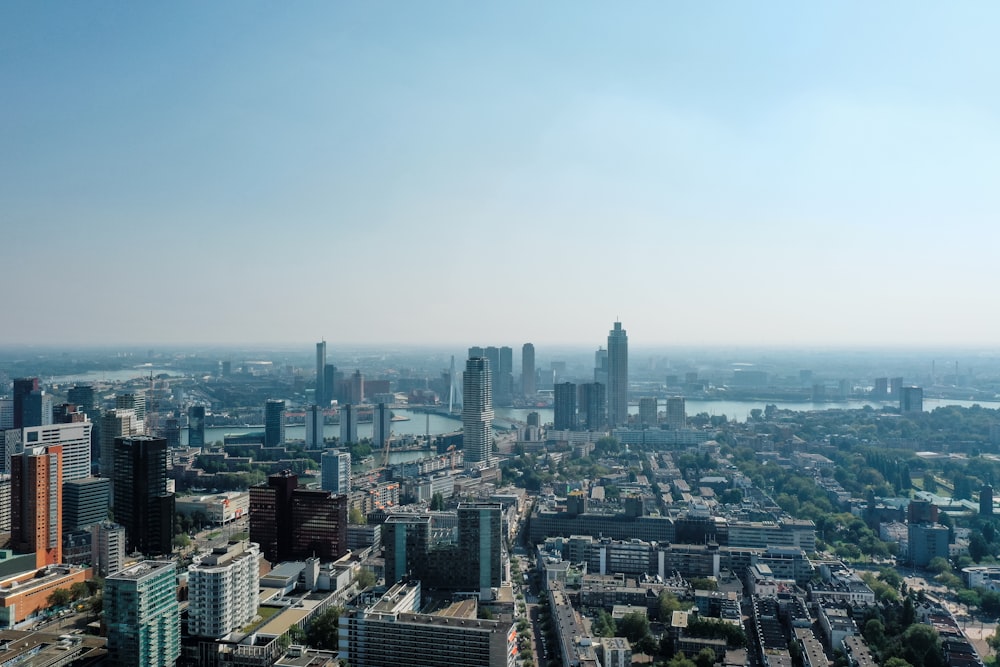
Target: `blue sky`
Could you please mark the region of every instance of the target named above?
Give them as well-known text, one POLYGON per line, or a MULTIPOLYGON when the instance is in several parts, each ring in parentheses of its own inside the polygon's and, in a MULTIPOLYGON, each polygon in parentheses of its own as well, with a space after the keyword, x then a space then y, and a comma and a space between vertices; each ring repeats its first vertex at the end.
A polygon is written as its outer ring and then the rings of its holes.
POLYGON ((994 345, 1000 327, 993 297, 998 250, 1000 131, 998 5, 990 3, 593 3, 583 2, 23 3, 0 4, 0 264, 8 281, 0 343, 129 343, 342 341, 356 343, 600 343, 617 316, 637 343, 784 345, 994 345))

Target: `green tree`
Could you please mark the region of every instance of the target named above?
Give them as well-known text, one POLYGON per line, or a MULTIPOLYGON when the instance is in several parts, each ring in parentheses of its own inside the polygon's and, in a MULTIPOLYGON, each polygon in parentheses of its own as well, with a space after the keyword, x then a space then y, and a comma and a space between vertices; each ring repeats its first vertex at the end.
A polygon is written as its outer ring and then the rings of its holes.
POLYGON ((339 618, 344 610, 340 607, 329 607, 317 615, 309 624, 305 632, 306 641, 309 646, 323 650, 337 650, 339 643, 339 618))
POLYGON ((186 533, 182 532, 175 535, 172 540, 172 544, 174 548, 184 548, 188 547, 192 543, 189 537, 186 533))
POLYGON ((626 637, 630 642, 635 643, 644 637, 649 633, 649 621, 645 613, 641 612, 631 612, 624 615, 617 624, 617 635, 626 637))
POLYGON ((592 630, 595 635, 601 637, 611 637, 616 636, 616 623, 609 613, 602 609, 598 614, 592 626, 592 630))
POLYGON ((864 638, 871 646, 876 648, 880 647, 885 639, 885 630, 884 625, 878 618, 872 618, 865 623, 863 634, 864 638))
POLYGON ((667 664, 668 667, 698 667, 694 661, 686 658, 683 652, 678 652, 667 664))
POLYGON ((905 648, 905 658, 914 657, 913 664, 926 665, 940 664, 940 648, 941 644, 937 630, 929 625, 917 623, 907 628, 902 634, 902 643, 905 648))
POLYGON ((435 492, 432 496, 430 504, 430 511, 443 511, 445 508, 445 503, 444 499, 443 494, 439 492, 435 492))
POLYGON ((70 586, 70 595, 73 600, 79 600, 90 596, 90 590, 86 582, 76 582, 70 586))
POLYGON ((70 602, 72 598, 72 596, 69 590, 64 588, 56 588, 47 598, 48 607, 64 606, 70 602))
POLYGON ((883 663, 883 667, 913 667, 913 665, 904 659, 899 657, 890 657, 883 663))
POLYGON ((369 570, 363 568, 358 571, 358 573, 355 578, 354 582, 360 590, 366 589, 372 586, 376 583, 376 576, 369 570))
POLYGON ((695 656, 694 661, 697 667, 713 667, 716 661, 715 651, 710 648, 704 648, 695 656))
POLYGON ((355 525, 363 525, 367 523, 367 518, 359 507, 353 507, 349 510, 348 519, 350 524, 355 525))
POLYGON ((937 574, 943 573, 951 570, 951 566, 947 559, 939 556, 932 559, 927 565, 926 569, 937 574))
POLYGON ((662 590, 658 597, 658 604, 659 620, 664 623, 668 623, 672 616, 672 612, 681 610, 681 605, 675 595, 666 590, 662 590))

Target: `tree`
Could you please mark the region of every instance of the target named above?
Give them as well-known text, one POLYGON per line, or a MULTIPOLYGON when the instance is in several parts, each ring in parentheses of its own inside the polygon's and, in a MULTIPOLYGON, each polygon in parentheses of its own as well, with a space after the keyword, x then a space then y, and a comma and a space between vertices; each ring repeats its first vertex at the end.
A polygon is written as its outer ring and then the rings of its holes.
POLYGON ((947 559, 939 556, 931 559, 926 568, 927 570, 938 574, 949 571, 951 570, 951 566, 947 559))
POLYGON ((73 600, 78 600, 90 596, 90 589, 86 582, 76 582, 70 586, 70 595, 73 600))
POLYGON ((625 614, 617 624, 618 636, 625 636, 632 644, 636 643, 649 633, 649 621, 645 613, 641 612, 633 612, 625 614))
POLYGON ((367 523, 367 518, 359 507, 352 507, 349 511, 348 518, 349 524, 356 525, 363 525, 367 523))
POLYGON ((877 648, 881 645, 885 638, 885 630, 884 625, 878 618, 872 618, 866 622, 863 632, 864 639, 873 647, 877 648))
POLYGON ((905 656, 914 658, 913 663, 921 665, 939 664, 940 660, 935 659, 940 652, 940 640, 937 630, 929 625, 917 623, 907 628, 902 635, 902 643, 905 648, 905 656))
POLYGON ((49 607, 64 606, 71 601, 72 596, 69 590, 64 588, 56 588, 48 597, 47 602, 49 607))
POLYGON ((191 543, 191 541, 187 534, 182 532, 175 535, 172 540, 172 546, 176 548, 184 548, 188 547, 191 543))
POLYGON ((899 657, 891 657, 884 662, 883 667, 913 667, 913 665, 904 659, 899 657))
POLYGON ((307 644, 312 647, 323 650, 337 650, 339 643, 339 618, 344 610, 340 607, 329 607, 317 615, 310 623, 306 629, 305 636, 307 644))
POLYGON ((694 661, 686 658, 683 652, 680 652, 671 659, 667 664, 668 667, 698 667, 694 661))
POLYGON ((366 589, 372 586, 376 583, 376 576, 369 570, 361 568, 355 578, 354 582, 360 590, 366 589))
POLYGON ((707 647, 703 649, 695 656, 694 661, 697 667, 713 667, 716 661, 715 651, 707 647))
POLYGON ((975 532, 970 536, 969 550, 969 554, 973 561, 977 563, 981 562, 984 557, 989 554, 989 545, 983 533, 975 532))
POLYGON ((603 637, 611 637, 616 636, 616 623, 609 613, 605 610, 601 610, 595 620, 592 626, 592 631, 596 636, 603 637))
POLYGON ((443 494, 439 492, 435 492, 432 496, 430 504, 430 511, 443 511, 445 508, 445 502, 443 496, 443 494))

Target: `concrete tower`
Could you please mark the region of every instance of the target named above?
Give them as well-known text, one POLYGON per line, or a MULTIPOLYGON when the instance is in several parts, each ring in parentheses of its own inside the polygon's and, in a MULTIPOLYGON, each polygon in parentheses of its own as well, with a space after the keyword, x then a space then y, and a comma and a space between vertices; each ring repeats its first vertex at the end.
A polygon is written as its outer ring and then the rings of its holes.
POLYGON ((610 427, 625 426, 628 422, 628 404, 627 400, 628 384, 628 341, 627 334, 620 322, 614 322, 614 328, 609 332, 607 349, 608 359, 608 385, 607 389, 608 405, 608 419, 610 427))
POLYGON ((522 363, 521 386, 523 396, 530 398, 534 396, 537 390, 535 372, 535 351, 533 343, 525 343, 522 348, 522 363))
POLYGON ((462 411, 464 452, 465 463, 471 467, 480 467, 488 463, 491 454, 493 441, 492 424, 494 415, 492 401, 492 381, 489 361, 481 356, 467 359, 463 382, 463 407, 462 411))
POLYGON ((325 384, 326 376, 326 345, 325 341, 316 343, 316 374, 315 393, 314 398, 317 405, 325 406, 329 404, 328 389, 325 384))

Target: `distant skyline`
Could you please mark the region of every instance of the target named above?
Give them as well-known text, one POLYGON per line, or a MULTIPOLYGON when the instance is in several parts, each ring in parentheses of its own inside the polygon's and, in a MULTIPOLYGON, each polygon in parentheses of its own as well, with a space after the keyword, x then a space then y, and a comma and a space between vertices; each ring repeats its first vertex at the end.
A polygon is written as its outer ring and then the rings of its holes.
POLYGON ((10 2, 0 5, 0 82, 0 261, 5 277, 0 345, 202 345, 312 343, 462 346, 473 344, 601 345, 616 318, 629 330, 629 346, 996 347, 1000 318, 993 299, 1000 220, 1000 92, 994 84, 1000 5, 885 2, 719 4, 566 2, 172 3, 168 5, 10 2))

